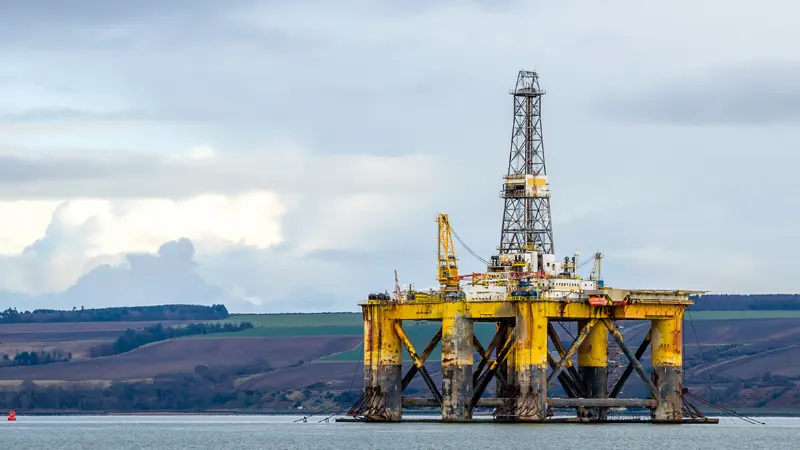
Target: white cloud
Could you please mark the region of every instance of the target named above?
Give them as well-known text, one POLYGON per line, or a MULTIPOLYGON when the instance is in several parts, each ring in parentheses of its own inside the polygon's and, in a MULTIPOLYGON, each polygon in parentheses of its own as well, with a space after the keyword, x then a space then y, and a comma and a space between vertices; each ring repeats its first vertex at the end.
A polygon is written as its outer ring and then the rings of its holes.
POLYGON ((116 260, 123 254, 140 252, 153 253, 165 242, 185 237, 194 241, 199 254, 220 252, 233 246, 249 246, 261 250, 281 243, 280 220, 287 210, 273 191, 254 191, 233 195, 201 195, 186 199, 152 198, 132 199, 80 198, 58 201, 0 202, 0 212, 5 217, 25 218, 0 222, 0 240, 2 253, 7 256, 18 257, 17 262, 39 258, 40 266, 27 266, 28 271, 39 269, 52 273, 47 282, 36 283, 36 277, 24 275, 25 270, 0 272, 0 287, 28 292, 66 289, 80 276, 99 264, 116 260), (22 254, 24 249, 30 246, 27 254, 22 254))

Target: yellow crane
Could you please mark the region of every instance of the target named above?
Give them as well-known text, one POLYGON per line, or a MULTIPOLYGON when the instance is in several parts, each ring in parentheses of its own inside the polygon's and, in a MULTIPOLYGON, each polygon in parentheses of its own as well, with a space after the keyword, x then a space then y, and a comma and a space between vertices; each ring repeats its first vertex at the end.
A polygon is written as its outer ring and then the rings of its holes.
POLYGON ((438 242, 438 280, 440 284, 440 290, 444 293, 456 293, 460 291, 460 286, 458 278, 458 273, 457 260, 455 255, 451 228, 450 225, 448 215, 440 213, 437 217, 439 235, 438 242))

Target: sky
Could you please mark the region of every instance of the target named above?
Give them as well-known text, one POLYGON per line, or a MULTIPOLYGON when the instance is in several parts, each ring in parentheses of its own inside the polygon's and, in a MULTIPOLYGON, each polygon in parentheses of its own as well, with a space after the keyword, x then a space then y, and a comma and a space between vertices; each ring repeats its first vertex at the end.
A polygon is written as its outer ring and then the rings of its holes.
MULTIPOLYGON (((436 287, 436 213, 446 212, 459 238, 487 260, 499 243, 503 204, 499 192, 508 161, 513 105, 510 93, 519 70, 537 70, 545 94, 542 104, 544 147, 551 190, 555 249, 560 258, 581 249, 581 260, 601 250, 605 283, 613 287, 706 290, 718 293, 794 293, 800 205, 796 168, 800 162, 800 62, 795 43, 800 41, 796 2, 653 2, 395 1, 286 2, 245 0, 31 1, 0 0, 0 308, 61 308, 170 303, 226 304, 234 312, 355 311, 368 293, 392 289, 396 269, 402 284, 436 287)), ((482 271, 482 264, 457 245, 461 272, 482 271)))

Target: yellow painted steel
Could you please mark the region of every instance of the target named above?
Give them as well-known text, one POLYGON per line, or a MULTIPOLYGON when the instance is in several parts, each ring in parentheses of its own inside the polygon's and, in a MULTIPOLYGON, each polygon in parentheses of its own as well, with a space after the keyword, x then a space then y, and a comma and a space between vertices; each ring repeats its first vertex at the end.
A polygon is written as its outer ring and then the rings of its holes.
MULTIPOLYGON (((518 308, 530 308, 532 304, 545 317, 556 320, 575 320, 597 318, 608 318, 614 320, 650 320, 667 319, 681 315, 688 304, 659 302, 655 303, 633 303, 617 306, 593 307, 587 303, 534 300, 524 301, 493 301, 455 302, 463 306, 465 312, 471 319, 490 321, 494 319, 512 318, 516 317, 518 308)), ((445 311, 454 302, 410 302, 391 304, 387 303, 375 305, 383 310, 384 317, 395 320, 442 320, 446 315, 445 311)))
POLYGON ((588 335, 578 348, 578 364, 582 367, 606 367, 608 364, 608 331, 604 325, 596 325, 591 330, 588 335))
POLYGON ((683 313, 669 319, 652 320, 651 337, 651 349, 652 353, 651 357, 653 366, 662 366, 681 367, 682 363, 682 331, 683 313))
POLYGON ((380 321, 379 351, 378 364, 382 366, 393 365, 402 365, 402 345, 401 340, 396 332, 395 327, 396 320, 389 319, 385 319, 380 321))
POLYGON ((530 373, 530 368, 535 367, 546 371, 548 349, 547 348, 547 324, 548 320, 545 311, 544 303, 535 303, 529 302, 517 304, 518 310, 516 328, 516 343, 514 365, 517 373, 530 373))
POLYGON ((424 363, 420 358, 416 352, 411 342, 407 336, 399 322, 395 321, 394 323, 394 327, 397 334, 405 346, 407 350, 415 365, 418 368, 422 367, 424 363))
POLYGON ((380 321, 375 315, 380 307, 372 306, 363 307, 362 315, 364 322, 364 336, 363 345, 364 351, 363 355, 364 359, 364 384, 365 388, 377 385, 377 352, 373 351, 373 348, 378 348, 375 344, 376 341, 374 336, 373 329, 378 326, 380 321))
POLYGON ((472 330, 470 326, 469 334, 465 336, 465 330, 458 325, 463 325, 463 320, 457 320, 457 316, 468 317, 467 302, 452 302, 444 304, 444 309, 442 318, 442 364, 443 368, 446 366, 464 367, 473 365, 472 330), (466 345, 456 345, 454 340, 465 340, 470 344, 466 345))
POLYGON ((449 219, 447 214, 438 214, 437 220, 439 233, 438 246, 438 280, 440 284, 442 292, 456 292, 460 291, 460 285, 458 279, 458 273, 457 260, 455 255, 451 227, 450 229, 449 219))

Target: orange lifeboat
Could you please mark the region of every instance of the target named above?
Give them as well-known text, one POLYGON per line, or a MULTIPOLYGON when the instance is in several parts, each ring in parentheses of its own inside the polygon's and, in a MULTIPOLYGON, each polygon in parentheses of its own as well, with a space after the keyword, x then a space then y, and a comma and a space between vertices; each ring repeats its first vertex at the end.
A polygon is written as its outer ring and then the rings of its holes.
POLYGON ((607 305, 608 301, 604 297, 596 296, 590 296, 588 299, 588 303, 592 306, 603 306, 607 305))
POLYGON ((8 414, 8 421, 16 421, 16 415, 14 410, 11 410, 8 414))

